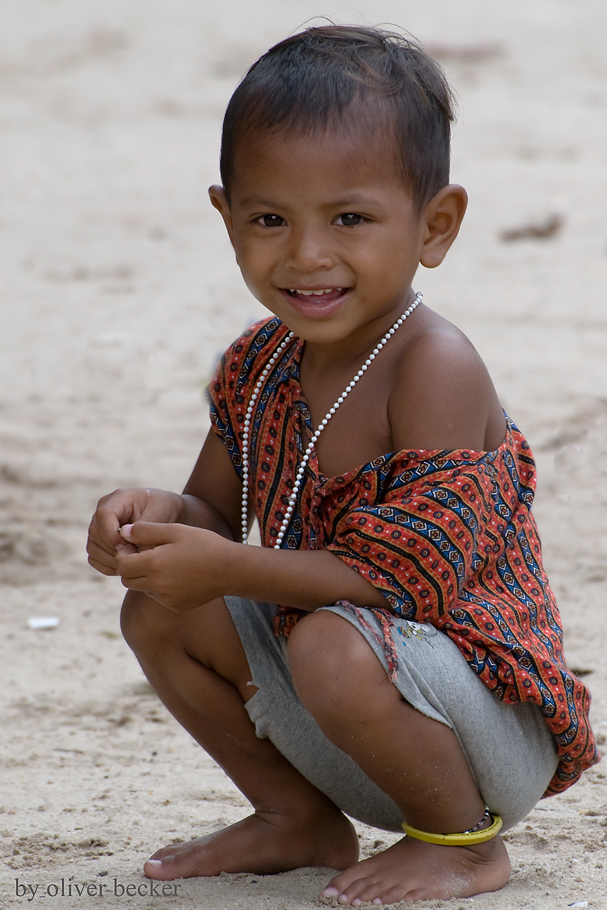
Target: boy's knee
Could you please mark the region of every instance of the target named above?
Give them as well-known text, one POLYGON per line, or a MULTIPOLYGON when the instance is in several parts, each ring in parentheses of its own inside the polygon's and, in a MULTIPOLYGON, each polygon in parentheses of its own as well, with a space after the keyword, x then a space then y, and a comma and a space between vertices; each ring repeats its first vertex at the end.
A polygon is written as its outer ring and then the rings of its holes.
POLYGON ((367 642, 354 626, 342 617, 327 611, 320 611, 309 615, 299 622, 289 637, 288 649, 290 670, 298 697, 313 715, 317 716, 319 711, 340 712, 347 710, 347 703, 359 698, 361 688, 364 689, 370 676, 378 670, 385 676, 382 669, 367 642))
POLYGON ((166 638, 170 633, 175 616, 171 611, 161 606, 142 593, 129 590, 123 602, 120 619, 121 631, 126 642, 138 656, 166 638))

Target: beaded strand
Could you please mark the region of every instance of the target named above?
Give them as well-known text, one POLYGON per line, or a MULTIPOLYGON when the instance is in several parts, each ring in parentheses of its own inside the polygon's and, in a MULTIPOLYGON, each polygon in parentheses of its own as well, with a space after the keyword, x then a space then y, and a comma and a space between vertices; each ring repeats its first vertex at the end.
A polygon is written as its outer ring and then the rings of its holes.
MULTIPOLYGON (((334 414, 359 381, 383 347, 406 319, 422 301, 422 293, 418 292, 409 308, 400 316, 376 346, 344 391, 329 410, 312 436, 298 467, 294 486, 290 496, 285 514, 274 545, 274 549, 280 549, 287 529, 291 519, 300 490, 307 465, 316 442, 334 414)), ((248 544, 248 487, 249 473, 248 464, 250 427, 254 410, 261 390, 278 359, 294 337, 294 333, 290 332, 269 360, 255 387, 246 412, 244 424, 242 450, 242 504, 241 513, 242 543, 248 544)))

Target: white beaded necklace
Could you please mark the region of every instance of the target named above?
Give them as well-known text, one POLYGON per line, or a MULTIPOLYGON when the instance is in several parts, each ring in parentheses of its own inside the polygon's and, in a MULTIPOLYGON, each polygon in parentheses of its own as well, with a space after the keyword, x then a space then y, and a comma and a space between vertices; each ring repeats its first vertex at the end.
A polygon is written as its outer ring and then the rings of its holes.
MULTIPOLYGON (((317 440, 333 415, 361 378, 377 355, 400 326, 422 301, 423 294, 418 291, 412 304, 396 321, 377 345, 344 391, 327 413, 312 436, 298 467, 294 486, 290 496, 285 514, 274 545, 274 549, 281 549, 283 539, 292 516, 297 498, 299 494, 307 464, 317 440)), ((294 333, 290 332, 275 352, 264 369, 255 387, 245 415, 242 449, 242 543, 248 544, 248 488, 249 472, 248 465, 249 443, 249 433, 253 412, 261 390, 279 357, 294 337, 294 333)))

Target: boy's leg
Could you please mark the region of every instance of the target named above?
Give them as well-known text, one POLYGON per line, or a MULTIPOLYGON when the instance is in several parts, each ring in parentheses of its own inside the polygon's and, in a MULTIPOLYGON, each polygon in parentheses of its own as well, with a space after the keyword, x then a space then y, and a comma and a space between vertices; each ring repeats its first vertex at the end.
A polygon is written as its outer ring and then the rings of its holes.
POLYGON ((188 843, 164 847, 144 866, 148 877, 166 879, 240 871, 266 873, 313 865, 339 869, 347 868, 358 857, 358 842, 352 825, 334 804, 295 770, 267 739, 259 739, 243 705, 257 690, 249 684, 252 677, 244 652, 223 599, 187 613, 174 613, 141 594, 130 592, 125 599, 122 615, 123 635, 137 656, 148 679, 168 709, 202 747, 214 758, 254 807, 255 814, 221 831, 188 843))
MULTIPOLYGON (((479 823, 485 808, 457 738, 449 727, 424 715, 404 701, 365 639, 351 623, 334 613, 322 611, 303 618, 289 638, 289 661, 295 688, 301 700, 328 739, 353 758, 363 771, 398 805, 409 824, 420 829, 437 833, 463 832, 479 823)), ((465 897, 502 887, 509 879, 510 867, 504 844, 499 837, 472 848, 437 846, 406 837, 383 853, 352 866, 334 878, 322 895, 339 897, 340 902, 356 906, 364 901, 391 903, 403 900, 447 899, 451 897, 465 897)))

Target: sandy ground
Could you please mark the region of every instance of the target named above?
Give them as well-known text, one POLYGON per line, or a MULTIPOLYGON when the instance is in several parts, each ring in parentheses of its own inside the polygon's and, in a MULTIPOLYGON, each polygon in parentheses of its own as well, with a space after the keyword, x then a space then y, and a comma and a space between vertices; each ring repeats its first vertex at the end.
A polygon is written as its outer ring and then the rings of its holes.
MULTIPOLYGON (((607 12, 604 1, 538 0, 506 4, 467 0, 361 2, 353 9, 298 0, 211 3, 204 0, 3 0, 0 4, 0 308, 0 529, 2 738, 0 906, 98 909, 104 907, 296 910, 315 907, 327 870, 307 870, 271 877, 240 875, 189 881, 154 894, 140 874, 142 863, 159 845, 210 831, 245 814, 244 799, 162 708, 118 632, 120 585, 89 570, 83 550, 88 519, 99 496, 121 484, 181 488, 208 427, 201 393, 219 352, 261 310, 242 285, 220 223, 206 200, 206 186, 218 180, 216 163, 222 110, 242 71, 266 47, 320 12, 344 22, 397 22, 437 51, 460 95, 460 120, 455 134, 453 179, 467 186, 472 200, 462 235, 440 271, 418 275, 428 303, 467 331, 489 364, 505 406, 533 443, 541 474, 536 509, 549 570, 563 611, 569 664, 584 675, 593 693, 593 722, 602 745, 607 737, 606 592, 607 570, 607 320, 603 295, 607 280, 607 64, 604 52, 607 12), (60 625, 49 631, 28 628, 31 617, 56 617, 60 625)), ((506 837, 514 861, 513 881, 499 894, 428 905, 437 908, 607 908, 607 766, 599 765, 565 795, 545 801, 506 837)), ((381 832, 358 826, 364 855, 391 840, 381 832)))

